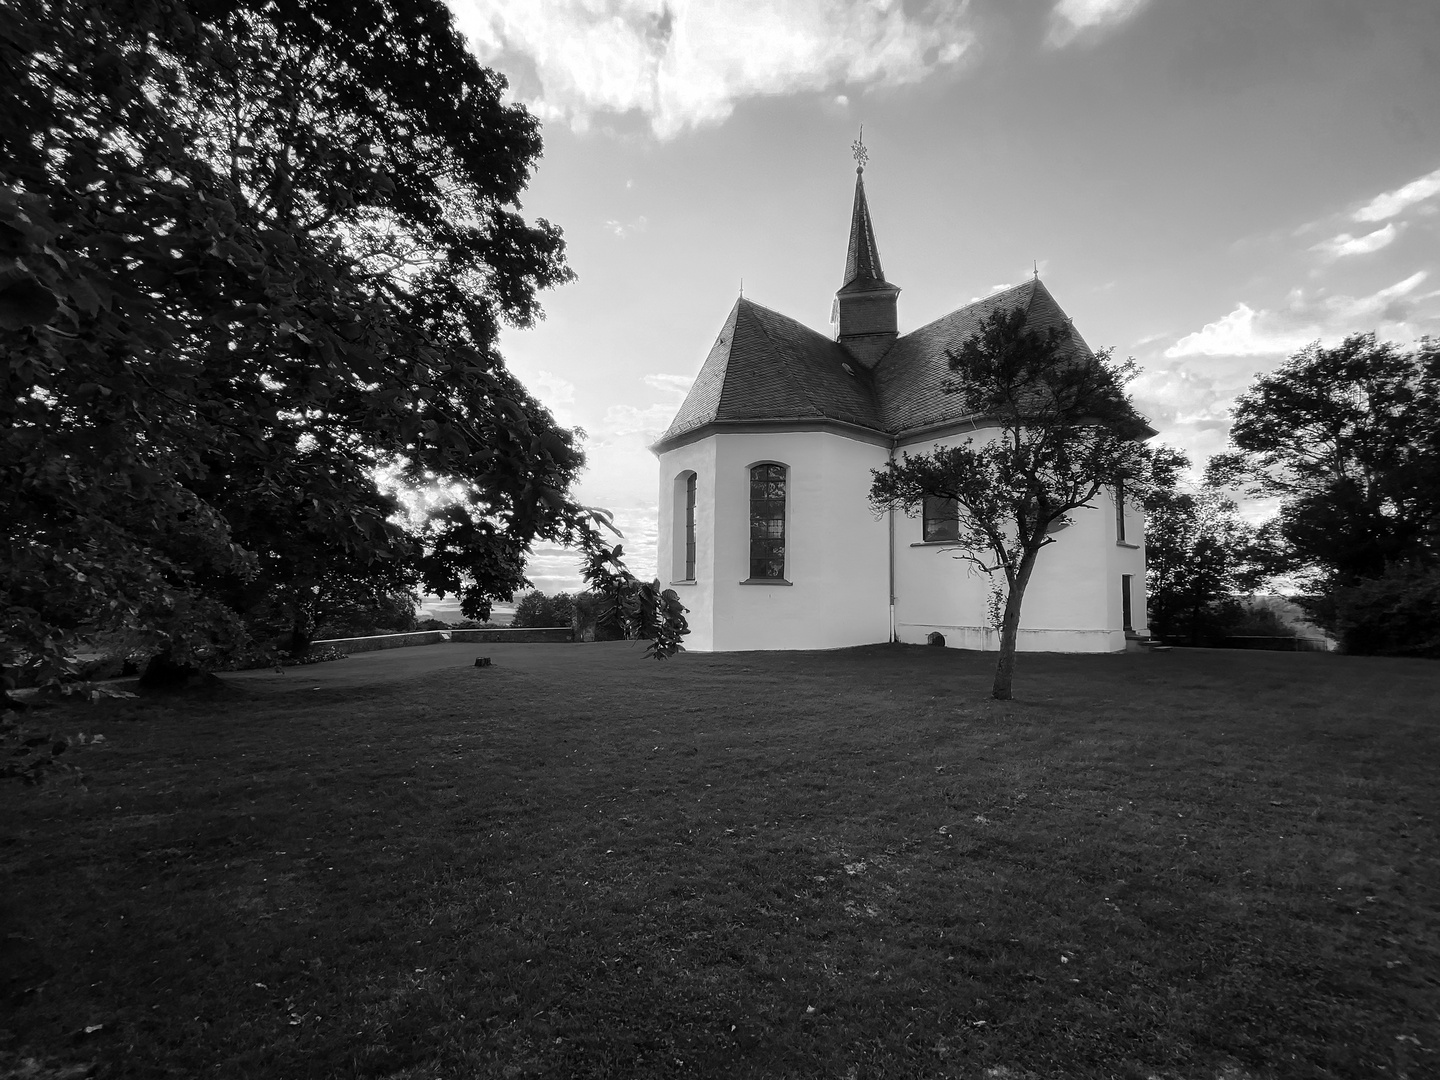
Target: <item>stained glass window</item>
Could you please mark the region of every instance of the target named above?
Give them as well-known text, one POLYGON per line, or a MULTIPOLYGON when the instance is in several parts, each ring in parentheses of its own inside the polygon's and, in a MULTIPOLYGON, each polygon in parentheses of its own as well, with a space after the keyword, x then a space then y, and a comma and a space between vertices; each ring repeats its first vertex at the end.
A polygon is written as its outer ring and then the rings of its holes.
POLYGON ((785 565, 786 467, 776 464, 765 464, 752 467, 750 478, 750 579, 784 579, 785 565))

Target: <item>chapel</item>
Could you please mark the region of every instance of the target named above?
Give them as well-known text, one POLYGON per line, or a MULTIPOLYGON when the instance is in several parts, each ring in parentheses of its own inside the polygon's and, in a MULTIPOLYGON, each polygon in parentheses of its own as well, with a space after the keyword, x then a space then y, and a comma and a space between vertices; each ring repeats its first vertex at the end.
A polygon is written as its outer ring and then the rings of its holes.
MULTIPOLYGON (((989 611, 995 581, 957 555, 954 505, 931 499, 916 517, 890 513, 877 518, 867 499, 873 472, 890 457, 988 437, 985 417, 965 414, 962 396, 941 389, 953 376, 946 359, 996 309, 1024 308, 1027 328, 1041 330, 1070 321, 1037 275, 903 334, 899 332, 899 289, 884 276, 865 191, 863 158, 859 155, 843 281, 835 296, 828 336, 743 297, 735 302, 673 422, 652 448, 660 462, 658 569, 661 584, 674 588, 689 611, 688 650, 819 649, 885 642, 936 643, 973 650, 999 648, 989 611)), ((1117 652, 1146 634, 1142 513, 1119 492, 1107 491, 1093 506, 1072 512, 1072 522, 1042 551, 1024 600, 1018 647, 1024 651, 1117 652)))

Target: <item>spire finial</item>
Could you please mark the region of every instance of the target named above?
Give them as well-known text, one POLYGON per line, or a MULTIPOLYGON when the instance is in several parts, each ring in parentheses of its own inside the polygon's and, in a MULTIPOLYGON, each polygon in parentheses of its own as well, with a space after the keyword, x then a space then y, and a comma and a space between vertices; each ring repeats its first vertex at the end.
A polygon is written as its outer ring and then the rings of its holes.
POLYGON ((863 123, 860 126, 859 138, 852 145, 852 155, 857 163, 857 173, 863 172, 864 167, 868 160, 868 151, 863 142, 863 123))
POLYGON ((1033 280, 1038 280, 1038 261, 1032 260, 1033 276, 1033 280))

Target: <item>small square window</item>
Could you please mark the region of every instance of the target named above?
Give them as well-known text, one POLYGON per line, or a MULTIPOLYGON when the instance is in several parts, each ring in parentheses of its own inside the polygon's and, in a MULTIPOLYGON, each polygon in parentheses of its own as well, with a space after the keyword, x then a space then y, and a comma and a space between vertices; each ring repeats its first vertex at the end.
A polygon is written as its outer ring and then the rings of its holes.
POLYGON ((959 532, 958 504, 956 500, 932 496, 927 496, 924 501, 923 514, 923 538, 925 542, 945 542, 958 540, 959 532))

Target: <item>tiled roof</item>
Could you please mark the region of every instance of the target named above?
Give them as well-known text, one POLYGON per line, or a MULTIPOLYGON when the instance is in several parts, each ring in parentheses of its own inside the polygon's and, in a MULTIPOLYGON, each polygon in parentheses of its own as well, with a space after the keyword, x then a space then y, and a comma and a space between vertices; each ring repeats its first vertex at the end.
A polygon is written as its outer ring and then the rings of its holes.
MULTIPOLYGON (((972 303, 900 337, 878 365, 875 374, 883 421, 888 431, 895 433, 963 417, 965 412, 960 395, 944 393, 943 386, 957 377, 948 367, 949 354, 979 330, 982 321, 998 310, 1026 309, 1026 329, 1042 333, 1052 327, 1066 326, 1070 321, 1038 277, 972 303)), ((1075 340, 1080 350, 1089 350, 1076 331, 1075 340)))
MULTIPOLYGON (((898 338, 872 373, 855 363, 840 344, 794 320, 742 298, 736 302, 674 421, 656 445, 660 446, 715 421, 833 420, 892 435, 966 417, 961 395, 944 393, 943 385, 955 378, 947 359, 996 310, 1025 307, 1027 328, 1038 332, 1070 321, 1038 278, 972 303, 898 338)), ((1088 347, 1076 332, 1077 347, 1088 354, 1088 347)))
POLYGON ((712 422, 732 420, 833 420, 881 431, 879 412, 870 377, 835 341, 783 315, 743 298, 736 302, 676 417, 660 440, 662 444, 712 422))

